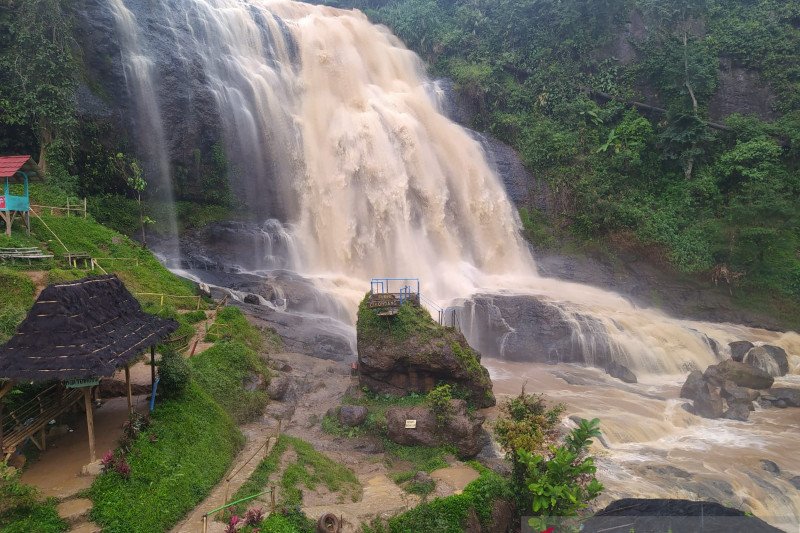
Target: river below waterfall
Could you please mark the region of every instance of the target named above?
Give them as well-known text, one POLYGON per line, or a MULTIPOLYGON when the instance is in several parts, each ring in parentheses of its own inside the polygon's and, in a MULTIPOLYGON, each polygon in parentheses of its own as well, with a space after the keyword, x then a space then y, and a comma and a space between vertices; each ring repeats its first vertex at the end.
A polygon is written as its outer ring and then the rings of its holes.
MULTIPOLYGON (((624 384, 604 374, 601 370, 565 364, 553 365, 509 362, 486 358, 483 362, 490 372, 498 400, 518 394, 524 385, 528 393, 542 393, 550 402, 563 402, 566 406, 564 425, 574 425, 570 417, 601 418, 602 438, 595 442, 592 452, 597 457, 598 479, 607 487, 596 504, 601 507, 615 499, 625 497, 678 498, 716 501, 728 506, 744 509, 788 532, 795 531, 800 520, 800 491, 788 480, 800 474, 800 456, 797 452, 797 440, 800 433, 800 415, 794 409, 757 409, 747 422, 705 419, 689 413, 684 407, 688 402, 678 397, 684 378, 680 376, 646 379, 637 384, 624 384), (779 473, 766 470, 763 461, 773 461, 780 469, 779 473)), ((800 375, 776 380, 796 386, 800 385, 800 375)))

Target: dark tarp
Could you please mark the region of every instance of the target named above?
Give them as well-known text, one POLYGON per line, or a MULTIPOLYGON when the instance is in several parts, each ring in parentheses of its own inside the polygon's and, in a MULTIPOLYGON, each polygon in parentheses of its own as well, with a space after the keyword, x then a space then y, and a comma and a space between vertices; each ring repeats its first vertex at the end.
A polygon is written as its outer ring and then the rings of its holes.
POLYGON ((143 312, 139 303, 115 275, 88 278, 66 283, 51 285, 44 289, 13 337, 0 348, 0 379, 39 382, 53 380, 92 379, 111 376, 114 372, 142 354, 149 346, 157 344, 178 328, 176 320, 163 319, 143 312))

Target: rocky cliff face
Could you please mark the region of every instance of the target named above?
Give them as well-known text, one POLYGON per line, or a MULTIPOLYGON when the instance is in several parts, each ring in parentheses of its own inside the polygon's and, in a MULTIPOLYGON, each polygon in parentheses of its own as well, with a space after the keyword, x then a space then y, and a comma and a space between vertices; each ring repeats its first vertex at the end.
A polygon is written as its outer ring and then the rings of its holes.
POLYGON ((427 311, 408 303, 402 305, 398 314, 393 317, 382 317, 367 307, 366 300, 360 305, 357 327, 357 345, 360 383, 374 392, 401 396, 411 393, 426 393, 441 383, 448 383, 466 393, 471 403, 478 407, 488 407, 495 404, 491 381, 487 369, 480 364, 480 354, 471 348, 462 334, 454 329, 440 326, 431 319, 427 311))

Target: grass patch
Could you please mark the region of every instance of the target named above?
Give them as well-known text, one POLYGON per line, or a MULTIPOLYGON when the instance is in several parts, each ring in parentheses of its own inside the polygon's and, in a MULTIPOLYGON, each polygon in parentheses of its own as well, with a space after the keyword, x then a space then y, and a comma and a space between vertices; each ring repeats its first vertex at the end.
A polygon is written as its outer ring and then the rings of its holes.
MULTIPOLYGON (((313 490, 320 485, 324 485, 329 491, 339 493, 341 503, 348 499, 356 502, 361 498, 362 488, 354 473, 348 468, 332 460, 325 455, 315 450, 312 445, 300 439, 282 433, 270 454, 265 457, 248 479, 231 498, 235 500, 256 494, 264 490, 267 486, 270 476, 278 471, 281 459, 290 448, 294 450, 297 457, 294 462, 286 466, 278 481, 282 498, 281 506, 290 509, 303 505, 301 491, 305 489, 313 490)), ((231 507, 230 513, 242 515, 248 506, 248 504, 231 507)))
POLYGON ((447 329, 433 320, 427 310, 420 306, 416 306, 409 302, 403 303, 395 316, 388 320, 378 315, 377 310, 368 308, 369 292, 359 305, 357 324, 357 331, 358 337, 367 340, 373 340, 389 336, 398 343, 413 337, 419 338, 421 342, 443 336, 447 329))
POLYGON ((285 438, 297 454, 297 461, 286 468, 282 475, 280 483, 282 489, 284 504, 290 506, 302 504, 301 487, 313 490, 320 484, 325 485, 332 492, 338 492, 342 501, 348 497, 354 502, 360 499, 362 491, 361 485, 353 472, 348 468, 332 460, 323 454, 315 450, 308 442, 284 434, 281 438, 285 438))
POLYGON ((265 390, 244 390, 243 383, 255 374, 261 374, 268 379, 269 371, 258 354, 239 341, 222 341, 190 360, 196 381, 206 391, 230 414, 237 423, 242 423, 253 419, 261 413, 268 402, 268 396, 265 390))
POLYGON ((33 302, 35 286, 28 276, 7 268, 0 268, 0 293, 3 301, 0 307, 0 343, 6 342, 14 333, 17 327, 25 317, 33 302))
POLYGON ((111 533, 165 532, 194 508, 223 477, 235 455, 243 443, 243 438, 230 417, 195 383, 191 383, 183 397, 161 403, 153 414, 152 425, 136 439, 128 456, 131 469, 130 479, 125 479, 115 472, 103 473, 94 482, 89 491, 94 504, 90 518, 111 533))
POLYGON ((42 499, 35 488, 19 482, 19 473, 0 463, 0 531, 7 533, 58 533, 68 530, 68 525, 58 515, 56 508, 56 499, 42 499))
MULTIPOLYGON (((250 349, 257 351, 263 347, 265 340, 264 336, 260 330, 250 324, 245 316, 238 307, 228 306, 219 311, 215 321, 210 328, 205 338, 207 342, 215 342, 221 340, 237 340, 243 343, 250 349)), ((270 338, 271 343, 275 342, 275 338, 270 338)))
POLYGON ((385 522, 378 520, 363 526, 362 533, 405 533, 411 531, 428 531, 440 533, 461 533, 464 529, 464 523, 471 509, 475 511, 484 528, 490 525, 493 502, 497 500, 513 501, 513 494, 509 482, 497 474, 475 463, 469 463, 480 471, 480 477, 467 485, 462 494, 454 495, 444 498, 438 498, 421 504, 415 508, 394 517, 385 522))

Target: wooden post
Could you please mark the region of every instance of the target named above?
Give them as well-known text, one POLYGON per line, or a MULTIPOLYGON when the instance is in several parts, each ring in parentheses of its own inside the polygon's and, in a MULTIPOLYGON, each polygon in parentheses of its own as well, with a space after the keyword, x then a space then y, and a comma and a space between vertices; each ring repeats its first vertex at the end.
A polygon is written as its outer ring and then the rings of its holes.
POLYGON ((151 373, 151 392, 154 385, 155 385, 156 375, 155 352, 156 347, 153 344, 150 348, 151 373))
POLYGON ((66 216, 69 217, 70 215, 70 207, 69 196, 67 199, 66 216))
POLYGON ((126 386, 127 398, 128 410, 129 418, 132 414, 132 406, 131 389, 130 374, 130 370, 129 365, 125 365, 125 370, 126 386))
POLYGON ((273 485, 272 484, 270 494, 271 492, 271 513, 275 513, 276 508, 275 491, 275 486, 273 485))
POLYGON ((84 198, 84 219, 88 218, 87 217, 87 200, 88 199, 84 198))
POLYGON ((93 408, 91 400, 91 387, 84 387, 84 398, 86 414, 87 430, 89 442, 90 456, 90 463, 95 462, 96 458, 93 413, 93 408))

